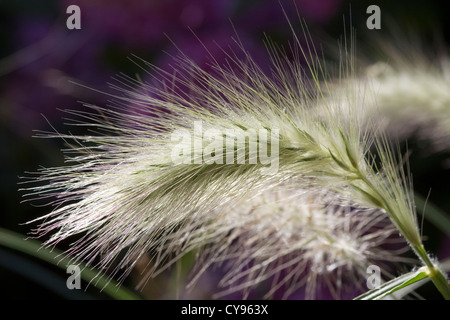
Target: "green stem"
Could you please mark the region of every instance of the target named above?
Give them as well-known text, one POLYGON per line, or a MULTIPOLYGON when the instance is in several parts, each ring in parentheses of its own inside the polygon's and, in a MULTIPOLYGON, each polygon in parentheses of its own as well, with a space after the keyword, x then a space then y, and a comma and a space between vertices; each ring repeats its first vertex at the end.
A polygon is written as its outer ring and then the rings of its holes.
POLYGON ((413 246, 413 248, 416 253, 422 260, 428 269, 428 276, 442 295, 446 300, 450 300, 450 287, 446 277, 440 268, 436 264, 432 262, 425 250, 422 244, 419 246, 413 246))
MULTIPOLYGON (((55 248, 51 250, 44 247, 42 245, 39 241, 28 239, 30 240, 25 240, 23 236, 12 231, 0 228, 0 244, 11 249, 19 251, 47 262, 64 270, 72 261, 67 258, 61 258, 63 253, 55 248)), ((125 287, 120 285, 115 281, 101 274, 97 271, 89 268, 82 264, 79 264, 81 271, 80 277, 116 300, 137 300, 141 299, 139 296, 125 287)))
MULTIPOLYGON (((399 230, 411 245, 414 251, 420 259, 421 259, 428 269, 428 276, 442 295, 446 300, 450 300, 450 287, 447 278, 437 265, 431 261, 425 249, 422 244, 414 244, 412 240, 404 230, 398 225, 399 230)), ((372 191, 376 194, 378 198, 374 199, 380 202, 382 207, 388 212, 392 213, 393 212, 389 205, 378 192, 371 182, 366 178, 361 175, 359 177, 364 183, 370 187, 372 191)))

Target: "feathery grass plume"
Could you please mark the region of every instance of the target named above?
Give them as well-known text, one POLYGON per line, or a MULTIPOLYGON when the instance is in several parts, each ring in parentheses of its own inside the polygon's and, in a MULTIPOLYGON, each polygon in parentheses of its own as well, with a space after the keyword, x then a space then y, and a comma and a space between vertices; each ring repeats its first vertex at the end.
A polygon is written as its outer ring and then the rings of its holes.
POLYGON ((311 299, 316 297, 317 288, 325 284, 333 297, 337 299, 350 288, 355 292, 355 287, 364 293, 366 289, 367 267, 376 264, 387 278, 391 278, 389 263, 410 261, 400 255, 406 250, 404 239, 397 237, 398 232, 383 211, 352 206, 349 202, 342 201, 336 193, 329 190, 303 189, 304 185, 288 182, 268 189, 260 194, 244 199, 233 206, 228 206, 208 227, 214 235, 214 242, 208 245, 200 256, 196 275, 189 285, 194 286, 197 279, 210 264, 225 264, 227 273, 219 284, 225 288, 217 297, 238 291, 243 293, 246 298, 251 289, 264 282, 271 282, 270 288, 264 297, 269 298, 282 288, 283 298, 287 298, 300 287, 305 287, 305 297, 311 299), (396 242, 401 245, 392 246, 396 242))
POLYGON ((438 150, 450 150, 450 93, 448 89, 450 82, 450 61, 448 55, 441 53, 429 53, 421 47, 419 39, 412 39, 408 41, 397 35, 390 41, 373 39, 378 57, 365 56, 361 54, 358 58, 358 65, 362 72, 356 72, 343 78, 332 80, 329 86, 333 87, 330 99, 334 101, 339 98, 345 103, 347 96, 356 84, 366 83, 365 92, 361 92, 357 98, 363 101, 366 95, 376 95, 376 99, 366 100, 366 111, 362 120, 371 126, 377 120, 381 130, 385 131, 391 136, 401 139, 406 139, 412 136, 427 140, 438 150))
MULTIPOLYGON (((303 189, 326 188, 366 209, 350 212, 350 222, 356 224, 355 231, 347 236, 361 236, 365 218, 368 224, 379 218, 366 212, 384 212, 416 251, 423 252, 416 216, 405 174, 398 167, 384 139, 372 140, 370 131, 358 120, 365 111, 350 95, 346 104, 325 101, 319 77, 326 76, 324 67, 319 63, 315 50, 307 41, 306 52, 300 41, 295 34, 294 61, 282 57, 273 49, 272 75, 266 75, 247 54, 243 60, 229 52, 229 62, 234 68, 221 66, 212 59, 213 73, 207 73, 182 54, 176 58, 176 76, 153 67, 154 84, 146 84, 123 75, 118 86, 117 105, 109 109, 87 105, 98 114, 90 112, 68 112, 81 119, 73 123, 91 129, 87 135, 49 134, 44 136, 61 138, 72 142, 67 152, 67 166, 42 169, 34 180, 38 184, 27 189, 30 198, 52 198, 53 211, 37 220, 41 223, 35 231, 37 236, 51 234, 45 245, 51 246, 75 235, 80 236, 66 253, 106 271, 120 254, 121 258, 111 274, 121 273, 126 276, 142 254, 151 253, 152 263, 148 275, 155 275, 189 251, 217 241, 223 234, 208 227, 228 213, 235 215, 229 208, 241 199, 293 180, 303 189), (261 146, 277 157, 276 171, 267 171, 269 166, 262 156, 261 146), (382 165, 375 167, 368 149, 375 142, 382 165), (255 137, 259 148, 253 148, 249 132, 272 132, 270 142, 267 135, 255 137), (326 115, 317 116, 319 111, 310 107, 317 103, 317 98, 326 102, 326 115), (139 111, 126 113, 123 108, 132 103, 139 111), (306 71, 300 64, 300 55, 308 60, 306 71), (196 126, 200 123, 207 131, 200 133, 196 126), (187 138, 180 143, 180 135, 173 135, 181 132, 187 138), (174 163, 174 149, 178 162, 174 163), (134 85, 138 85, 140 90, 133 90, 134 85)), ((337 264, 368 262, 371 257, 360 257, 355 252, 354 257, 342 262, 337 258, 325 262, 330 269, 337 264)), ((225 251, 225 257, 253 254, 257 262, 259 258, 246 247, 239 247, 225 251)), ((245 238, 248 220, 238 218, 232 226, 245 238)), ((323 246, 323 254, 315 251, 311 261, 327 254, 334 247, 330 244, 323 246)), ((273 272, 261 266, 256 275, 259 280, 265 278, 273 272)), ((346 223, 341 222, 342 211, 336 210, 332 221, 344 228, 346 223)), ((282 232, 288 234, 293 226, 285 222, 282 232)), ((231 283, 246 274, 231 274, 231 283)), ((281 251, 273 259, 284 257, 289 252, 281 251)), ((303 253, 308 254, 308 244, 304 243, 303 253)), ((314 288, 313 280, 307 280, 308 287, 314 288)), ((267 235, 267 229, 254 237, 267 235)), ((291 204, 285 201, 284 205, 287 209, 291 204)), ((266 238, 254 239, 264 242, 266 238)), ((151 66, 144 62, 143 67, 151 66)), ((290 276, 297 279, 296 273, 290 276)))

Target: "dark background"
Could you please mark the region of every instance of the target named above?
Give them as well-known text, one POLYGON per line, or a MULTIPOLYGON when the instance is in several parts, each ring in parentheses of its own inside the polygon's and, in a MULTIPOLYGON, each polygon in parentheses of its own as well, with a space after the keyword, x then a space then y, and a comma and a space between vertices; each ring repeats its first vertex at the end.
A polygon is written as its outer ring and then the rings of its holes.
MULTIPOLYGON (((234 28, 245 46, 257 62, 264 66, 267 57, 263 41, 263 33, 281 45, 286 45, 291 36, 288 24, 281 9, 282 2, 295 28, 299 28, 298 19, 292 6, 294 1, 316 40, 323 36, 328 41, 336 41, 344 32, 343 21, 351 21, 361 47, 370 46, 369 33, 376 33, 383 38, 393 34, 392 26, 413 34, 422 40, 426 47, 444 49, 450 41, 450 12, 443 1, 368 1, 318 0, 260 1, 216 0, 122 1, 118 0, 76 1, 2 1, 0 6, 0 227, 26 235, 32 226, 23 223, 49 212, 49 207, 38 207, 22 201, 22 193, 18 192, 20 177, 42 166, 49 167, 61 165, 64 161, 60 150, 63 146, 62 141, 32 138, 35 130, 51 130, 49 123, 56 129, 65 132, 63 113, 59 109, 83 109, 80 101, 103 105, 107 105, 107 97, 72 82, 104 91, 110 90, 107 83, 120 72, 145 78, 147 74, 128 59, 133 53, 165 69, 172 60, 164 51, 172 54, 176 52, 171 41, 203 67, 207 67, 206 54, 195 35, 213 52, 218 60, 225 59, 213 42, 225 47, 233 44, 231 37, 235 36, 234 28), (382 29, 369 31, 366 27, 366 7, 376 3, 381 9, 382 29), (66 30, 66 7, 75 3, 81 7, 81 30, 66 30)), ((37 299, 54 298, 78 298, 85 293, 59 293, 50 286, 29 279, 38 277, 65 284, 66 275, 59 269, 51 267, 37 260, 0 246, 0 261, 10 261, 0 265, 0 297, 37 299), (16 269, 24 269, 20 275, 16 269), (26 276, 32 272, 34 277, 26 276)), ((409 148, 414 150, 411 161, 415 189, 425 197, 431 188, 430 200, 446 212, 450 212, 449 190, 450 172, 449 154, 445 152, 432 152, 428 145, 411 139, 409 148)), ((450 257, 449 239, 425 219, 423 233, 427 236, 426 247, 441 259, 450 257)), ((193 297, 207 298, 215 286, 207 283, 193 297)), ((164 294, 143 292, 144 298, 165 298, 164 294)), ((90 288, 86 294, 96 298, 107 297, 90 288)), ((158 292, 164 292, 166 285, 163 278, 158 292)), ((437 297, 431 290, 424 293, 431 298, 437 297)))

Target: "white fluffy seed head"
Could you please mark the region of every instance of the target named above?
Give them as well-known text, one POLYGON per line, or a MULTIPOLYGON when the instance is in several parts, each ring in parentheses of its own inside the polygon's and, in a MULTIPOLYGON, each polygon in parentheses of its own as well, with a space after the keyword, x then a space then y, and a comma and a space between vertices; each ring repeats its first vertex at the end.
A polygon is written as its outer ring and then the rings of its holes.
MULTIPOLYGON (((98 133, 81 136, 50 134, 72 142, 67 166, 42 170, 34 181, 38 184, 27 189, 31 198, 55 197, 53 211, 40 219, 37 236, 52 234, 45 244, 54 245, 64 239, 79 236, 67 253, 103 270, 108 270, 118 256, 122 257, 111 274, 122 272, 127 276, 141 255, 151 252, 152 264, 147 276, 155 275, 169 266, 186 252, 210 246, 215 249, 202 260, 204 267, 223 261, 238 261, 223 283, 236 289, 248 287, 283 271, 288 273, 279 283, 289 283, 291 289, 306 284, 309 297, 313 295, 316 279, 325 272, 361 276, 361 268, 377 258, 395 260, 393 256, 377 248, 392 232, 391 227, 374 233, 366 227, 380 221, 383 211, 411 244, 417 245, 421 241, 405 175, 400 174, 393 156, 382 139, 376 141, 382 166, 374 170, 368 149, 374 140, 356 115, 366 111, 351 95, 345 107, 339 100, 326 104, 325 117, 314 108, 324 97, 315 60, 309 62, 311 81, 298 63, 276 56, 272 62, 274 78, 263 73, 251 59, 243 61, 235 59, 236 71, 215 66, 215 74, 208 74, 183 56, 179 61, 181 71, 176 79, 156 68, 155 81, 169 81, 157 87, 127 78, 119 89, 119 105, 110 110, 87 105, 99 114, 79 112, 72 114, 82 118, 80 122, 98 133), (262 128, 276 129, 279 133, 278 171, 271 175, 265 174, 266 164, 228 164, 204 163, 174 164, 171 157, 174 144, 172 134, 178 130, 191 130, 195 122, 201 121, 207 127, 218 128, 221 135, 226 130, 257 131, 262 128), (357 206, 349 207, 337 201, 323 201, 322 195, 313 193, 324 189, 337 199, 351 200, 357 206), (295 181, 299 191, 284 187, 285 181, 295 181), (136 113, 123 111, 130 103, 138 107, 136 113), (262 195, 247 203, 239 201, 252 195, 262 195), (189 95, 173 90, 178 86, 185 87, 189 95), (128 86, 139 84, 140 90, 131 92, 128 86), (248 282, 234 285, 248 276, 248 282), (306 189, 308 197, 300 196, 306 189), (348 114, 355 115, 349 122, 348 114)), ((338 292, 340 279, 329 287, 338 292)), ((245 158, 252 156, 246 148, 245 158)))
POLYGON ((377 95, 377 106, 382 112, 383 120, 387 130, 403 139, 413 136, 429 140, 437 149, 446 149, 450 147, 449 141, 450 133, 450 93, 448 89, 450 84, 448 77, 449 67, 444 64, 441 69, 431 64, 427 66, 419 66, 411 64, 412 65, 390 66, 385 64, 376 66, 376 68, 382 68, 377 76, 372 78, 374 89, 377 95))
MULTIPOLYGON (((335 298, 340 298, 342 292, 349 288, 364 291, 367 275, 367 268, 371 265, 383 266, 384 277, 389 277, 388 264, 409 260, 399 254, 407 249, 404 239, 398 237, 398 231, 383 212, 351 205, 338 200, 340 196, 329 190, 303 190, 297 183, 287 183, 269 189, 248 199, 244 199, 225 210, 220 209, 220 215, 212 222, 211 229, 215 230, 215 239, 203 251, 202 265, 198 266, 198 270, 205 270, 204 261, 213 264, 224 264, 228 271, 220 283, 225 289, 216 296, 223 296, 237 291, 245 293, 244 297, 264 282, 273 281, 264 298, 271 297, 282 287, 285 299, 299 288, 303 287, 306 298, 315 298, 319 284, 325 284, 330 294, 335 298), (385 245, 389 243, 398 242, 397 246, 391 247, 385 245)), ((191 286, 199 276, 197 272, 191 286)))
POLYGON ((373 57, 373 53, 359 53, 359 59, 358 72, 342 78, 338 81, 331 80, 330 100, 345 105, 349 95, 355 95, 355 99, 365 104, 365 111, 362 115, 361 121, 369 126, 377 125, 381 131, 386 132, 392 137, 403 140, 411 137, 426 140, 437 150, 448 150, 450 146, 450 93, 448 89, 450 84, 450 63, 449 56, 441 53, 431 53, 433 49, 420 47, 418 39, 407 41, 403 35, 389 41, 376 39, 372 41, 381 57, 373 57), (355 94, 355 86, 364 89, 355 94))

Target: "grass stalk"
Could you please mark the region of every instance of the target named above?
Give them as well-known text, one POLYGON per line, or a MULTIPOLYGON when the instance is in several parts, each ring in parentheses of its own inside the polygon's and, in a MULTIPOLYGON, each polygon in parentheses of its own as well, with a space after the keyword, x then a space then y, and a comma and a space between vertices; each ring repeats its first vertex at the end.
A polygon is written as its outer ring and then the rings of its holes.
MULTIPOLYGON (((74 261, 64 257, 62 259, 62 251, 55 249, 51 250, 42 246, 42 245, 39 241, 30 239, 24 240, 23 236, 12 231, 0 228, 0 245, 26 254, 56 266, 65 270, 68 264, 74 264, 74 261)), ((140 300, 141 298, 125 287, 120 285, 115 281, 102 275, 97 271, 87 267, 83 264, 79 264, 81 271, 81 278, 99 289, 112 298, 118 300, 140 300)))
POLYGON ((446 300, 450 300, 450 287, 447 278, 443 272, 436 263, 434 263, 427 253, 423 245, 418 246, 413 246, 413 249, 415 252, 421 259, 427 268, 427 272, 428 276, 432 281, 435 286, 446 300))

